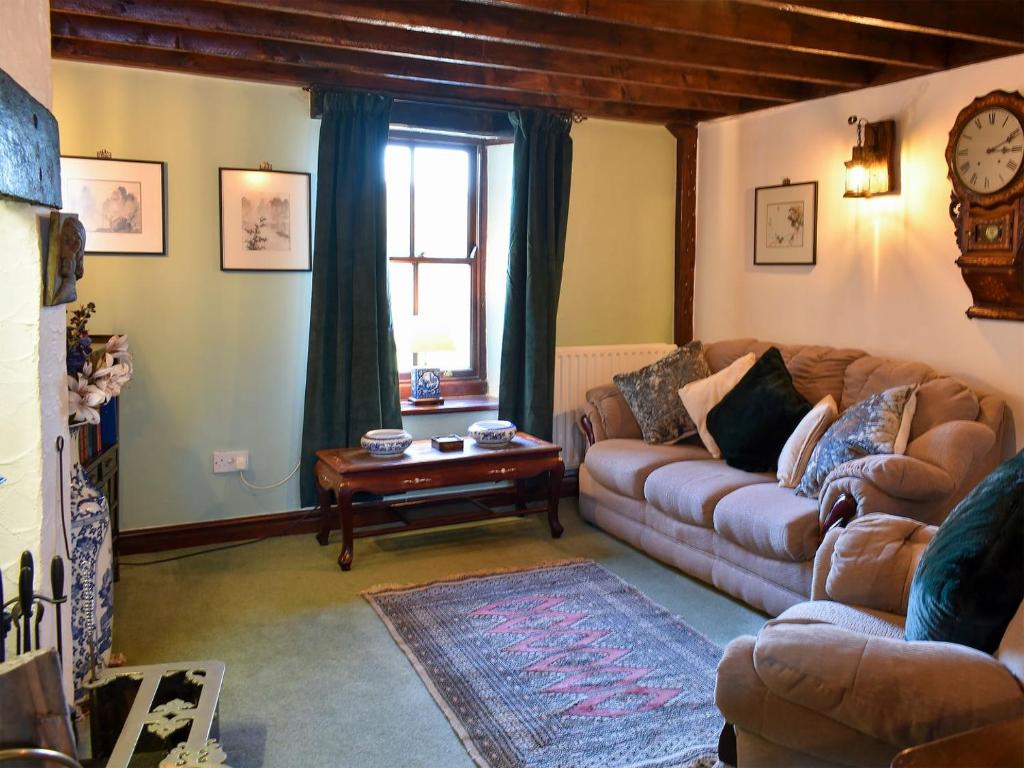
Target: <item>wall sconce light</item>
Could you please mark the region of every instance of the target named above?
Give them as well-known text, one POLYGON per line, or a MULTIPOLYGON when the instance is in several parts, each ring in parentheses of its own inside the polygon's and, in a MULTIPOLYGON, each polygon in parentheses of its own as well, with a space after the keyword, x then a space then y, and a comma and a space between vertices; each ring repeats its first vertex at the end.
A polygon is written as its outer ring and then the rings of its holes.
POLYGON ((845 198, 865 198, 898 192, 898 178, 895 166, 895 121, 889 120, 871 123, 854 115, 849 117, 848 124, 857 126, 857 145, 853 148, 851 160, 845 163, 846 169, 845 198))

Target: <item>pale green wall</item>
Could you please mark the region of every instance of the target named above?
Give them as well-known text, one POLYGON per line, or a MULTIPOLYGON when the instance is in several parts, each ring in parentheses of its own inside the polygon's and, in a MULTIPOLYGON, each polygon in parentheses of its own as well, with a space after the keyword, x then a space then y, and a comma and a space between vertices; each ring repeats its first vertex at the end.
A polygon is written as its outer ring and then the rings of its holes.
POLYGON ((674 280, 675 139, 664 127, 590 119, 572 128, 574 156, 564 273, 556 336, 560 345, 614 344, 671 341, 674 280))
MULTIPOLYGON (((224 273, 219 270, 218 167, 254 167, 263 160, 282 170, 315 171, 319 122, 309 119, 307 95, 301 89, 69 62, 54 62, 54 103, 64 154, 90 155, 107 148, 116 157, 167 161, 168 182, 168 257, 89 256, 79 298, 98 304, 93 331, 127 333, 135 356, 135 380, 122 398, 122 527, 128 529, 243 516, 299 508, 296 480, 272 492, 252 493, 231 476, 212 474, 212 452, 217 449, 249 449, 254 483, 267 484, 284 476, 297 461, 301 428, 310 289, 310 274, 224 273)), ((664 128, 591 120, 574 127, 575 158, 566 265, 557 331, 562 345, 663 341, 671 338, 674 144, 664 128)), ((407 428, 418 436, 461 430, 481 414, 407 418, 407 428)))

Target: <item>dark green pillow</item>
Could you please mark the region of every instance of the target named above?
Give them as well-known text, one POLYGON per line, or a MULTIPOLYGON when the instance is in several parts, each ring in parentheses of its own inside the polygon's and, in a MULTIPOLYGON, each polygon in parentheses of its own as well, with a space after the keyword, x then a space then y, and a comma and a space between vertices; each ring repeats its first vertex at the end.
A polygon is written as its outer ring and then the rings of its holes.
POLYGON ((907 640, 927 640, 959 643, 991 654, 996 650, 1007 627, 1024 597, 1024 454, 1024 450, 991 473, 950 513, 923 554, 913 577, 909 598, 905 636, 907 640))
POLYGON ((730 392, 708 413, 707 427, 721 451, 723 457, 730 466, 753 472, 771 471, 776 469, 779 456, 787 440, 812 406, 795 388, 779 349, 770 347, 730 392))

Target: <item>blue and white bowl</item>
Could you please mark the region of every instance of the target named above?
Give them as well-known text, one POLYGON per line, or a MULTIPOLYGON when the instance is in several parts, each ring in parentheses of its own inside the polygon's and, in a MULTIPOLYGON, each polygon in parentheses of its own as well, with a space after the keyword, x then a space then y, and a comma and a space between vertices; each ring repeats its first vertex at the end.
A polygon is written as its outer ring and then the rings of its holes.
POLYGON ((468 429, 468 433, 480 447, 499 448, 508 445, 513 439, 517 433, 517 428, 512 422, 504 420, 484 420, 473 423, 468 429))
POLYGON ((367 432, 361 439, 361 446, 372 456, 381 458, 398 456, 405 452, 410 446, 413 440, 412 436, 403 429, 378 429, 367 432))

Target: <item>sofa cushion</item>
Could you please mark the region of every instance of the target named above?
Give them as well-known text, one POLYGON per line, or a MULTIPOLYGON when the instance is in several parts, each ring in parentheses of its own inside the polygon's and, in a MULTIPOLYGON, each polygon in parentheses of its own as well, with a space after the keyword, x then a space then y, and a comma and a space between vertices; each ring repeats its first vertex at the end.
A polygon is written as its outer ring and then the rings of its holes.
POLYGON ((830 473, 841 465, 868 456, 883 454, 903 454, 906 449, 916 403, 916 384, 897 387, 869 396, 844 412, 825 433, 814 449, 802 479, 796 490, 801 495, 816 498, 830 473))
POLYGON ((934 427, 952 421, 974 421, 978 418, 980 407, 979 400, 976 394, 962 382, 952 377, 940 376, 922 384, 917 391, 917 404, 910 435, 911 441, 924 434, 934 427))
POLYGON ((781 488, 772 482, 744 487, 725 496, 717 505, 713 516, 714 528, 722 536, 736 544, 768 557, 792 561, 812 560, 820 541, 818 503, 814 500, 799 496, 789 489, 781 488))
POLYGON ((712 528, 715 505, 726 495, 740 488, 757 483, 771 482, 771 475, 755 474, 732 468, 720 461, 711 460, 674 462, 654 470, 647 479, 644 489, 644 496, 651 505, 674 519, 708 528, 712 528))
POLYGON ((793 378, 794 386, 809 402, 817 402, 827 395, 832 395, 838 404, 842 396, 845 373, 848 366, 856 360, 866 356, 862 350, 813 345, 774 344, 753 339, 735 339, 705 344, 705 354, 713 372, 717 372, 744 354, 752 352, 759 356, 772 346, 778 347, 793 378))
POLYGON ((714 458, 721 458, 721 451, 707 427, 707 415, 754 365, 756 361, 755 355, 751 353, 742 357, 726 368, 710 376, 690 382, 678 391, 678 396, 695 423, 702 442, 714 458))
POLYGON ((1018 609, 1024 596, 1024 457, 1023 450, 991 473, 952 511, 922 555, 912 581, 907 616, 907 639, 960 643, 988 653, 995 653, 1010 620, 1018 609))
POLYGON ((814 600, 798 604, 786 610, 775 619, 775 623, 811 624, 816 623, 827 624, 867 635, 903 639, 904 633, 905 618, 899 614, 865 608, 860 606, 853 606, 830 600, 814 600))
POLYGON ((754 365, 707 415, 707 426, 728 465, 748 472, 764 472, 776 469, 780 453, 790 435, 811 408, 810 404, 796 389, 779 350, 773 346, 759 358, 754 365))
POLYGON ((692 341, 655 362, 636 371, 614 375, 613 381, 628 404, 642 431, 645 442, 655 444, 672 443, 695 432, 696 425, 677 395, 679 389, 690 382, 708 376, 710 372, 703 351, 703 344, 699 341, 692 341))
POLYGON ((687 443, 671 445, 650 445, 636 439, 609 439, 595 444, 586 452, 585 463, 592 477, 603 486, 621 495, 636 499, 644 499, 644 485, 650 474, 658 468, 677 461, 711 459, 704 446, 687 443))
POLYGON ((802 477, 814 448, 820 439, 838 416, 837 404, 831 395, 825 395, 804 417, 790 435, 779 454, 777 476, 780 486, 794 489, 802 477))

